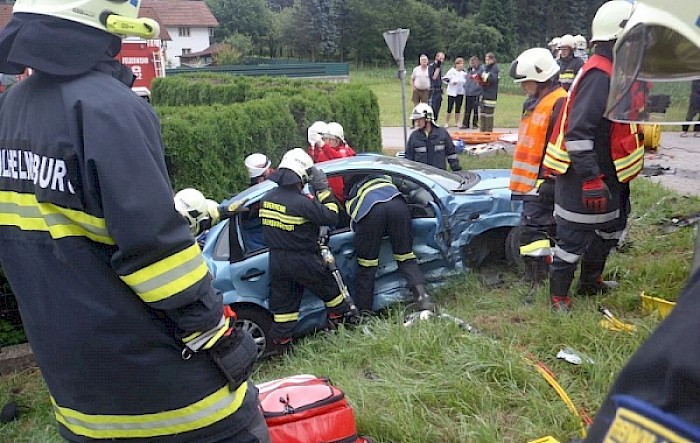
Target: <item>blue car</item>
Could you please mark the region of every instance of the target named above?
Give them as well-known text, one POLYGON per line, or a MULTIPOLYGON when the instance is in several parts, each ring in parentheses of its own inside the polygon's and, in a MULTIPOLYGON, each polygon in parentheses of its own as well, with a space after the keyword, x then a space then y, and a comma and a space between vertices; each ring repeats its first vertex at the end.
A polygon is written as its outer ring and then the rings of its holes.
MULTIPOLYGON (((442 284, 447 278, 468 268, 477 269, 490 260, 504 259, 509 232, 520 223, 521 203, 510 199, 510 170, 478 170, 453 173, 401 158, 370 154, 360 155, 317 164, 329 177, 374 173, 381 173, 391 177, 405 196, 413 217, 414 252, 430 286, 442 284)), ((252 210, 215 225, 208 233, 203 248, 203 253, 214 279, 214 286, 223 293, 224 302, 232 306, 238 315, 238 325, 252 333, 262 356, 269 344, 269 331, 273 318, 269 310, 270 274, 268 270, 268 249, 263 242, 261 225, 256 209, 265 195, 278 185, 268 180, 252 187, 237 195, 235 199, 248 198, 246 205, 252 210)), ((412 300, 412 295, 396 264, 387 238, 381 247, 375 285, 374 310, 381 310, 392 304, 412 300)), ((357 265, 349 219, 345 215, 338 226, 332 227, 328 244, 352 296, 357 265)), ((296 337, 327 326, 326 311, 322 301, 307 291, 303 297, 296 337)))

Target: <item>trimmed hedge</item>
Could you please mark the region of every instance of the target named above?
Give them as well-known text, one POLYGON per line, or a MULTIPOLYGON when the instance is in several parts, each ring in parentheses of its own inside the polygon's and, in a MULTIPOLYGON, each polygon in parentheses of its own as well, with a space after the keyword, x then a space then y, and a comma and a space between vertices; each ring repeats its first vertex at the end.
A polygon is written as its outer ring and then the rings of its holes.
POLYGON ((338 121, 343 125, 347 141, 359 152, 381 152, 381 134, 378 103, 375 95, 365 87, 344 84, 265 77, 246 77, 210 74, 198 75, 182 75, 155 80, 153 87, 153 101, 161 118, 163 135, 174 189, 196 187, 209 197, 220 201, 248 187, 248 177, 242 162, 245 156, 254 152, 261 152, 269 156, 275 166, 284 153, 292 147, 307 147, 307 129, 315 120, 338 121))

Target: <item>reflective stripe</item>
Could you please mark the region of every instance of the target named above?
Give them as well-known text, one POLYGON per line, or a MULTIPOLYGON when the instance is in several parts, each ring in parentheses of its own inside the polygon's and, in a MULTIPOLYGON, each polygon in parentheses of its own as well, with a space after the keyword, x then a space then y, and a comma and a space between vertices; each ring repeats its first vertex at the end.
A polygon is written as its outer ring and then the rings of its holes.
POLYGON ((617 219, 620 215, 620 209, 611 212, 599 214, 589 214, 577 213, 569 211, 556 204, 555 203, 554 214, 568 221, 583 224, 596 224, 603 223, 617 219))
POLYGON ((366 267, 377 267, 379 263, 379 259, 372 259, 374 260, 359 258, 357 260, 359 266, 366 267))
POLYGON ((339 209, 338 204, 337 204, 333 202, 329 203, 325 203, 324 206, 333 212, 337 214, 339 213, 339 209))
POLYGON ((627 156, 613 161, 616 169, 618 180, 623 183, 628 181, 635 177, 643 168, 644 153, 645 153, 643 145, 641 147, 637 147, 634 151, 627 156))
POLYGON ((394 254, 393 257, 395 261, 399 262, 408 261, 406 260, 416 259, 414 252, 408 252, 410 253, 400 254, 394 254))
POLYGON ((208 269, 203 259, 198 244, 194 243, 190 247, 128 275, 119 277, 143 300, 148 303, 160 301, 177 294, 203 279, 208 274, 208 269))
POLYGON ((482 105, 484 106, 491 107, 495 107, 497 104, 497 100, 482 99, 482 105))
POLYGON ((524 162, 514 160, 512 166, 515 169, 521 169, 531 173, 535 173, 535 174, 539 173, 539 166, 524 162))
POLYGON ((264 218, 275 220, 285 224, 300 225, 307 223, 308 220, 303 217, 299 216, 295 216, 287 215, 268 209, 262 209, 262 207, 259 211, 259 217, 264 218))
POLYGON ((520 251, 520 255, 525 256, 540 257, 547 256, 551 256, 551 241, 547 239, 543 239, 532 242, 526 245, 520 246, 519 251, 520 251))
POLYGON ((344 295, 340 294, 331 300, 324 303, 326 307, 330 308, 334 308, 342 304, 344 300, 344 295))
POLYGON ((453 160, 458 159, 458 155, 456 154, 451 154, 453 155, 448 155, 446 158, 449 160, 453 160))
POLYGON ((141 438, 164 436, 188 432, 204 428, 229 416, 238 410, 242 404, 249 385, 243 382, 234 392, 226 385, 203 399, 194 403, 181 408, 151 414, 133 415, 96 415, 86 414, 67 408, 58 406, 55 399, 51 397, 56 419, 74 434, 90 438, 104 439, 141 438))
POLYGON ((230 318, 223 315, 217 326, 207 331, 201 332, 196 332, 185 337, 182 340, 190 350, 195 351, 210 349, 230 328, 230 318))
POLYGON ((361 210, 365 199, 370 192, 385 187, 391 187, 395 188, 388 178, 382 177, 372 179, 363 184, 357 191, 356 196, 346 202, 346 208, 348 213, 353 220, 357 220, 359 211, 361 210))
POLYGON ((273 321, 276 323, 282 323, 296 321, 298 320, 300 316, 299 312, 293 312, 295 313, 278 314, 274 314, 273 317, 273 321))
POLYGON ((85 237, 102 244, 114 245, 115 241, 109 236, 104 218, 96 217, 81 211, 60 207, 54 204, 38 202, 35 195, 19 193, 11 191, 0 191, 0 225, 17 227, 25 231, 40 231, 47 232, 55 239, 70 237, 85 237))
POLYGON ((593 151, 594 147, 594 140, 566 140, 566 150, 569 152, 588 152, 593 151))
POLYGON ((605 240, 614 240, 612 239, 618 240, 623 237, 622 236, 625 230, 621 230, 613 232, 606 232, 598 230, 595 230, 596 234, 601 238, 605 240))
POLYGON ((445 145, 436 145, 435 144, 434 149, 435 152, 440 151, 444 151, 445 149, 445 145))
POLYGON ((331 195, 331 190, 329 189, 327 189, 322 191, 317 194, 317 197, 319 201, 323 201, 331 195))
POLYGON ((581 256, 576 254, 570 253, 564 250, 557 246, 555 246, 553 252, 554 256, 568 263, 573 264, 579 261, 581 256))
POLYGON ((414 151, 420 153, 427 152, 427 147, 418 147, 414 148, 414 151))

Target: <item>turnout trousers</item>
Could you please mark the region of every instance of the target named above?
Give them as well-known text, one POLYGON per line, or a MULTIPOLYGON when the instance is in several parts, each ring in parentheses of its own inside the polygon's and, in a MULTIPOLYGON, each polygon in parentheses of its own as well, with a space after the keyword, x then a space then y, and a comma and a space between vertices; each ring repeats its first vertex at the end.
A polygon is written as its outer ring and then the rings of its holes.
POLYGON ((394 258, 397 263, 400 271, 406 279, 410 288, 425 284, 425 278, 417 263, 416 257, 412 249, 413 239, 410 210, 401 198, 395 198, 386 202, 376 204, 367 215, 356 223, 354 241, 359 266, 356 278, 354 299, 358 310, 371 310, 373 306, 375 277, 379 262, 378 258, 382 237, 388 234, 394 258))
POLYGON ((273 315, 273 324, 270 331, 270 335, 273 340, 291 338, 299 318, 299 310, 304 288, 308 289, 323 301, 329 313, 336 314, 343 314, 351 310, 341 293, 331 273, 322 263, 319 254, 312 251, 295 251, 279 249, 271 249, 269 261, 271 288, 269 307, 273 315))

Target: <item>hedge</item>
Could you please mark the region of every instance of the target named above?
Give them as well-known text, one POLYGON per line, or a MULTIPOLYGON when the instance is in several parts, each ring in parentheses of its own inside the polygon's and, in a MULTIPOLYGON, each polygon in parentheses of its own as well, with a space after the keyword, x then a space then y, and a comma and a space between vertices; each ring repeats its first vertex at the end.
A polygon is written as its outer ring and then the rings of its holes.
POLYGON ((381 152, 381 134, 378 103, 375 95, 367 87, 293 79, 205 74, 201 75, 182 75, 155 80, 153 90, 153 101, 161 118, 163 136, 174 189, 196 187, 209 197, 219 201, 245 189, 249 181, 242 161, 249 153, 260 152, 267 154, 276 165, 288 149, 307 146, 307 129, 315 120, 338 121, 343 125, 347 141, 359 152, 381 152))

